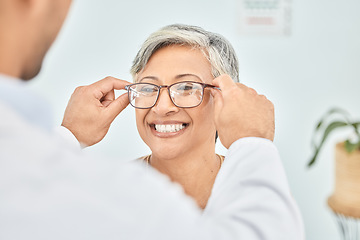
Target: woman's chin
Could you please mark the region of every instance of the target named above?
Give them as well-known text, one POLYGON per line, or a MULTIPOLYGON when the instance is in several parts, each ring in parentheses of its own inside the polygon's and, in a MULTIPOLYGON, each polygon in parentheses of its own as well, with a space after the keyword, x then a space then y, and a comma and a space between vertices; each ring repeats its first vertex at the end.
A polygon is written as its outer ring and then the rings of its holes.
POLYGON ((152 149, 152 156, 158 159, 165 160, 170 160, 178 158, 183 155, 183 151, 177 147, 170 147, 163 146, 165 147, 161 147, 161 149, 152 149), (164 150, 165 149, 167 150, 164 150))

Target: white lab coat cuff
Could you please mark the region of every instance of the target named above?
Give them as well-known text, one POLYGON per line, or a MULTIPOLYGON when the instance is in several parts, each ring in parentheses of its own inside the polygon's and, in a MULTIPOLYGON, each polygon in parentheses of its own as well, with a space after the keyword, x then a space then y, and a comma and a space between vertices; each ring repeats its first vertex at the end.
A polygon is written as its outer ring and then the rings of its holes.
POLYGON ((83 147, 79 142, 72 132, 70 130, 63 126, 59 126, 54 129, 54 133, 63 140, 69 144, 80 149, 84 148, 83 147))

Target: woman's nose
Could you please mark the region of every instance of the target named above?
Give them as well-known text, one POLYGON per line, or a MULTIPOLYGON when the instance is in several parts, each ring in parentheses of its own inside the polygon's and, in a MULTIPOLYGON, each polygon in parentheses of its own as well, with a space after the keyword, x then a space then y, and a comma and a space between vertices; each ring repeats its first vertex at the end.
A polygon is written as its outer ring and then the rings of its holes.
POLYGON ((160 115, 168 115, 172 113, 175 113, 179 111, 179 108, 176 106, 174 104, 170 98, 169 94, 167 90, 168 89, 161 89, 159 95, 158 99, 155 105, 152 109, 154 112, 160 115))

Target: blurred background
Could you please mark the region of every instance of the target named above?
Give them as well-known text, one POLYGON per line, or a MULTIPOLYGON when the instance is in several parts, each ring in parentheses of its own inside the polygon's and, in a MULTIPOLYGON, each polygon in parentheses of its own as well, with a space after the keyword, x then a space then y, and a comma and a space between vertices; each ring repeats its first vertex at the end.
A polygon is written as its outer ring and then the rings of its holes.
MULTIPOLYGON (((340 232, 334 216, 326 203, 327 197, 333 192, 334 174, 334 144, 348 136, 349 132, 341 131, 332 135, 322 151, 316 164, 311 169, 306 167, 312 152, 311 143, 312 133, 317 122, 329 108, 336 106, 344 108, 356 119, 360 119, 360 13, 360 0, 316 0, 287 1, 286 20, 286 29, 282 32, 254 34, 244 31, 244 2, 248 8, 250 0, 184 0, 180 1, 162 0, 134 0, 130 1, 108 0, 74 0, 71 10, 59 37, 48 54, 41 73, 31 84, 32 88, 48 99, 54 110, 54 125, 60 125, 65 108, 73 90, 78 86, 90 84, 109 75, 130 81, 132 81, 129 71, 132 61, 140 46, 149 34, 168 24, 181 23, 201 26, 205 29, 222 34, 233 44, 240 62, 240 81, 266 95, 276 106, 276 134, 275 143, 279 150, 289 181, 293 196, 298 203, 304 219, 307 240, 340 240, 340 232)), ((134 109, 129 106, 114 122, 107 136, 100 144, 84 150, 100 157, 106 158, 110 157, 120 160, 137 158, 150 152, 139 137, 136 129, 134 109)), ((219 142, 217 148, 219 153, 225 154, 226 150, 219 142)), ((273 4, 281 1, 267 0, 273 4)))

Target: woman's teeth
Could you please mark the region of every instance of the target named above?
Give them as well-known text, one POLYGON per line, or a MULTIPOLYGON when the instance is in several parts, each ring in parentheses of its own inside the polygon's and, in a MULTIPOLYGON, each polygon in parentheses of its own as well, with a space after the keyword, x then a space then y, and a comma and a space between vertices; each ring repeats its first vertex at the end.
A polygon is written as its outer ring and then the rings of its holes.
POLYGON ((186 124, 169 124, 165 125, 155 124, 154 127, 157 132, 166 133, 175 132, 180 131, 180 130, 185 128, 186 126, 186 124))

